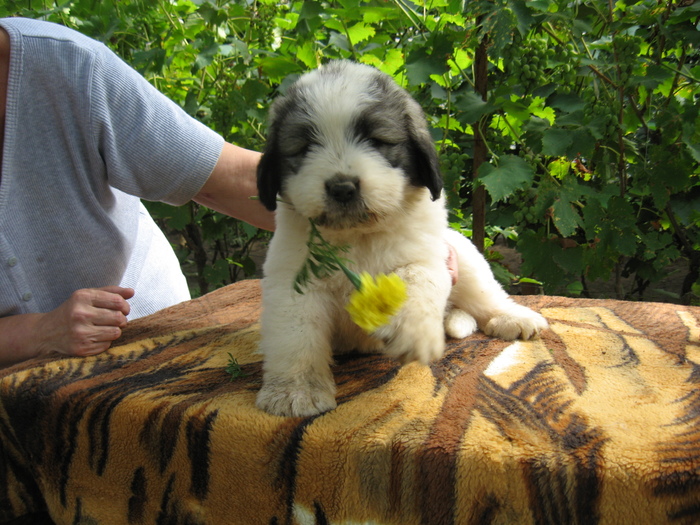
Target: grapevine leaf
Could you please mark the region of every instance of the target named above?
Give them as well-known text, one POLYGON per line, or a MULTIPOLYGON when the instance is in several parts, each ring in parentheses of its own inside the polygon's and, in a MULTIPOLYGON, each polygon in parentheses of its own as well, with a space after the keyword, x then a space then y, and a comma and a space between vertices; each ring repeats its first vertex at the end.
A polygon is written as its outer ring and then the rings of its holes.
POLYGON ((555 290, 567 280, 567 273, 555 260, 562 250, 559 242, 541 235, 541 232, 525 230, 520 237, 517 244, 518 250, 522 255, 523 261, 521 272, 525 275, 531 275, 544 283, 545 293, 555 290))
POLYGON ((203 275, 208 283, 214 283, 219 285, 225 282, 229 276, 230 268, 229 262, 225 259, 220 259, 211 264, 207 265, 203 271, 203 275))
POLYGON ((570 237, 575 233, 580 224, 580 218, 578 214, 571 203, 560 198, 561 199, 556 199, 552 207, 553 217, 553 222, 563 237, 570 237))
POLYGON ((281 56, 270 56, 264 58, 260 61, 260 65, 263 71, 272 79, 279 81, 293 73, 301 72, 300 64, 290 58, 286 58, 281 56))
POLYGON ((571 133, 567 130, 559 128, 551 128, 544 131, 542 138, 542 153, 545 155, 557 157, 566 155, 567 151, 573 140, 571 133))
POLYGON ((549 129, 549 125, 548 121, 537 117, 532 117, 525 121, 522 126, 523 131, 541 135, 545 130, 549 129))
POLYGON ((375 24, 384 21, 400 18, 401 13, 396 7, 390 5, 388 6, 363 6, 362 11, 362 17, 364 22, 370 24, 375 24))
POLYGON ((547 0, 548 1, 542 0, 532 0, 529 2, 529 7, 534 9, 545 13, 549 10, 551 6, 551 2, 547 0))
POLYGON ((493 112, 496 108, 488 102, 483 100, 481 96, 474 92, 470 91, 457 97, 454 102, 454 107, 460 110, 459 121, 464 125, 468 125, 477 122, 481 116, 493 112))
POLYGON ((688 140, 684 138, 685 145, 686 145, 691 155, 696 162, 700 162, 700 144, 698 144, 693 141, 688 140))
POLYGON ((494 201, 504 200, 511 195, 517 190, 532 183, 534 175, 533 169, 521 158, 514 155, 505 155, 500 158, 498 168, 490 164, 483 164, 479 169, 479 180, 484 185, 494 201))
POLYGON ((351 41, 354 46, 374 36, 375 34, 375 29, 372 27, 360 22, 348 28, 348 34, 351 41))
POLYGON ((516 26, 521 36, 526 35, 535 21, 535 20, 527 6, 527 2, 524 0, 509 0, 509 4, 515 15, 517 23, 516 26))
POLYGON ((556 159, 549 163, 548 168, 552 176, 560 180, 564 179, 570 170, 570 162, 565 158, 561 157, 556 159))
POLYGON ((512 29, 516 22, 516 16, 509 6, 498 5, 496 9, 485 17, 482 26, 482 31, 489 35, 491 46, 491 52, 497 55, 512 41, 512 29))
POLYGON ((176 207, 170 206, 160 202, 147 202, 146 206, 151 214, 154 218, 164 220, 169 228, 176 230, 184 230, 185 226, 192 221, 191 207, 188 205, 176 207))
POLYGON ((315 46, 313 41, 309 40, 298 47, 297 52, 297 58, 303 62, 305 66, 309 68, 313 68, 317 66, 317 60, 315 50, 315 46))
POLYGON ((432 57, 423 48, 419 48, 412 51, 408 57, 405 65, 407 74, 410 84, 415 85, 420 85, 425 83, 429 80, 431 75, 436 74, 440 75, 444 72, 440 62, 432 57))
POLYGON ((666 68, 654 64, 650 64, 645 71, 645 75, 637 78, 637 82, 641 85, 649 89, 654 89, 661 84, 667 81, 673 77, 673 72, 666 68))
POLYGON ((584 109, 585 103, 578 95, 572 94, 558 94, 551 98, 550 105, 553 107, 568 113, 572 113, 584 109))
POLYGON ((590 131, 587 127, 580 127, 582 128, 571 130, 570 133, 571 139, 569 147, 567 151, 567 157, 572 159, 578 156, 583 156, 585 157, 592 153, 595 147, 596 141, 590 131))

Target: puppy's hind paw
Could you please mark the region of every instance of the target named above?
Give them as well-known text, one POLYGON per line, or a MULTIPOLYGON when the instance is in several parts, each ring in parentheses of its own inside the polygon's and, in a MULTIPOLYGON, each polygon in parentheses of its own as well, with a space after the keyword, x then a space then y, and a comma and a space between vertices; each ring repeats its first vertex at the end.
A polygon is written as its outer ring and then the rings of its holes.
POLYGON ((537 337, 541 331, 547 328, 548 324, 544 317, 537 313, 525 307, 517 307, 519 308, 498 315, 490 319, 484 328, 484 333, 490 336, 497 337, 506 340, 522 339, 527 340, 537 337))
POLYGON ((257 395, 256 404, 259 408, 274 415, 293 417, 304 417, 316 415, 336 408, 337 404, 335 398, 335 387, 329 388, 328 386, 314 385, 300 381, 281 379, 269 379, 265 378, 263 386, 257 395))
POLYGON ((445 331, 448 336, 457 339, 462 339, 474 333, 477 329, 477 323, 475 319, 466 312, 458 308, 452 308, 446 315, 444 323, 445 331))

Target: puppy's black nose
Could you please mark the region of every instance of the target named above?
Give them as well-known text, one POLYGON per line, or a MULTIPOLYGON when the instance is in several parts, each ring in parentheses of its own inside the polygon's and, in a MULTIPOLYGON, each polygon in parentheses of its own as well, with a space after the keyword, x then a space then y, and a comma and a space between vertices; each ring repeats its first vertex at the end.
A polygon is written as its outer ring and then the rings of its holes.
POLYGON ((359 193, 359 179, 355 178, 341 177, 337 177, 325 182, 327 194, 334 200, 339 203, 346 204, 356 199, 359 193))

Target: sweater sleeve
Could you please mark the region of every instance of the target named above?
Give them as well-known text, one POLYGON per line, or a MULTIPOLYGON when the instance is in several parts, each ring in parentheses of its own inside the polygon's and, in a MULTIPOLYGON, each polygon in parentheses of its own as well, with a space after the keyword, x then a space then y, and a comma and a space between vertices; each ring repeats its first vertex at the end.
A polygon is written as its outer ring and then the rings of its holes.
POLYGON ((199 191, 210 175, 221 153, 224 141, 219 135, 188 115, 177 105, 153 87, 139 74, 103 45, 96 55, 91 79, 89 96, 90 120, 97 149, 105 164, 109 184, 126 193, 149 200, 181 205, 192 199, 199 191))

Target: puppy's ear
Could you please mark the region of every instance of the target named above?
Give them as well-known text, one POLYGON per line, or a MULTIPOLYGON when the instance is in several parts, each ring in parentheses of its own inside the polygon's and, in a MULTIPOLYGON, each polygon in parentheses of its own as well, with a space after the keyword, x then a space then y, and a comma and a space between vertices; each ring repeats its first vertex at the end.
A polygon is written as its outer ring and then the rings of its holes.
POLYGON ((443 179, 440 171, 438 154, 433 140, 428 130, 425 116, 421 108, 415 100, 408 96, 407 103, 407 126, 415 168, 415 172, 412 177, 415 184, 427 187, 433 200, 437 200, 440 196, 443 188, 443 179))
POLYGON ((416 172, 414 175, 415 182, 428 188, 431 194, 432 199, 436 200, 440 197, 443 187, 443 179, 440 171, 438 155, 434 144, 428 133, 426 137, 422 134, 412 137, 411 144, 416 165, 416 172))
POLYGON ((277 201, 277 195, 281 191, 282 173, 281 157, 274 134, 269 134, 267 146, 260 160, 257 170, 257 185, 259 198, 261 202, 268 210, 273 211, 276 209, 277 201))
POLYGON ((269 112, 268 119, 267 142, 257 169, 257 183, 259 199, 268 210, 273 211, 277 208, 277 196, 281 191, 284 166, 283 165, 283 156, 280 150, 279 137, 279 130, 290 106, 286 96, 281 96, 272 103, 269 112))

